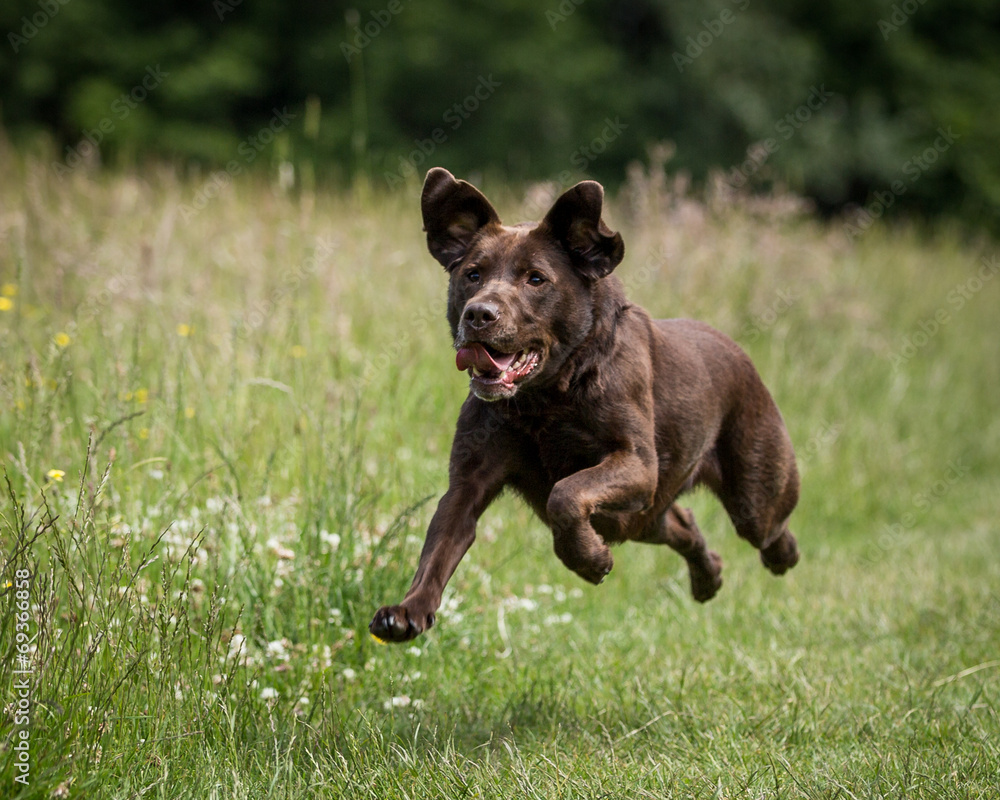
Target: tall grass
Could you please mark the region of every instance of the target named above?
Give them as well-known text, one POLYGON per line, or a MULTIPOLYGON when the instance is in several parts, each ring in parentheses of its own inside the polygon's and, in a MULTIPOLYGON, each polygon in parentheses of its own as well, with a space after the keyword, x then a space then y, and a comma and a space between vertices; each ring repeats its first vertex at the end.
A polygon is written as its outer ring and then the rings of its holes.
MULTIPOLYGON (((0 165, 0 456, 2 460, 0 654, 0 786, 16 797, 970 797, 996 797, 1000 619, 996 510, 1000 352, 996 311, 1000 280, 976 276, 997 245, 947 228, 926 231, 888 219, 852 242, 837 224, 813 221, 789 201, 698 200, 656 175, 638 177, 605 214, 629 247, 620 273, 633 296, 658 316, 697 316, 731 334, 750 352, 781 407, 798 449, 804 495, 793 520, 804 561, 783 580, 768 576, 707 494, 690 498, 704 532, 726 561, 722 594, 703 608, 689 599, 681 560, 665 550, 623 545, 606 585, 586 587, 559 565, 546 530, 516 500, 504 498, 480 521, 479 540, 454 578, 436 628, 409 647, 380 647, 366 635, 372 612, 406 591, 433 502, 446 486, 448 445, 465 383, 454 367, 443 315, 445 277, 425 251, 414 190, 363 202, 347 195, 282 191, 261 179, 242 179, 189 213, 202 182, 156 166, 140 173, 52 175, 43 163, 6 154, 0 165), (18 662, 16 573, 31 575, 28 660, 18 662), (30 725, 17 724, 17 670, 30 673, 30 725), (16 783, 20 730, 30 731, 30 783, 16 783)), ((486 187, 512 222, 533 205, 501 187, 486 187)))

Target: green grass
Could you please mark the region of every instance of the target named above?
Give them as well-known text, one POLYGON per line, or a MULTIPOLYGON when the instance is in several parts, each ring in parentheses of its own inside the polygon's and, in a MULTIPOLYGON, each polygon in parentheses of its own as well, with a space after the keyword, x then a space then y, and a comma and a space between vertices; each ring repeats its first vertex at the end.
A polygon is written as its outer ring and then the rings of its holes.
MULTIPOLYGON (((53 176, 42 163, 7 156, 0 174, 0 413, 2 597, 0 604, 0 795, 21 797, 698 798, 995 798, 1000 764, 1000 567, 996 516, 1000 342, 996 313, 1000 280, 988 280, 961 305, 948 299, 998 248, 950 230, 878 224, 857 242, 778 203, 705 205, 681 194, 641 185, 611 205, 605 217, 626 236, 628 254, 620 272, 633 297, 659 316, 693 315, 731 334, 749 350, 782 409, 799 452, 804 494, 793 521, 804 559, 786 578, 770 577, 709 495, 689 498, 707 537, 725 560, 723 591, 705 607, 691 601, 681 558, 666 550, 624 544, 606 584, 592 588, 561 568, 546 530, 513 498, 502 498, 480 521, 478 542, 456 572, 437 626, 412 646, 381 647, 366 635, 376 607, 399 600, 410 582, 429 514, 446 484, 448 447, 466 381, 455 368, 444 318, 445 275, 424 250, 415 188, 379 199, 289 194, 249 178, 227 188, 187 220, 180 211, 202 183, 156 167, 138 174, 53 176), (30 728, 16 723, 15 570, 30 571, 30 728), (891 358, 942 308, 950 318, 905 361, 891 358), (18 731, 29 730, 30 783, 15 784, 18 731)), ((516 220, 521 199, 508 192, 500 211, 516 220)))

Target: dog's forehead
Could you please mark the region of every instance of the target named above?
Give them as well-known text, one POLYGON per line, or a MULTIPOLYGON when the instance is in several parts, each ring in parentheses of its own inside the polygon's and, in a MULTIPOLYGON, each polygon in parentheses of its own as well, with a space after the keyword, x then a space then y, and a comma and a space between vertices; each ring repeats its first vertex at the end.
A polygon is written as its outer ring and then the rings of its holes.
POLYGON ((477 260, 503 264, 513 264, 526 261, 534 261, 543 255, 547 241, 544 237, 532 236, 538 226, 531 223, 523 223, 515 226, 500 226, 495 230, 484 236, 477 242, 475 256, 477 260))

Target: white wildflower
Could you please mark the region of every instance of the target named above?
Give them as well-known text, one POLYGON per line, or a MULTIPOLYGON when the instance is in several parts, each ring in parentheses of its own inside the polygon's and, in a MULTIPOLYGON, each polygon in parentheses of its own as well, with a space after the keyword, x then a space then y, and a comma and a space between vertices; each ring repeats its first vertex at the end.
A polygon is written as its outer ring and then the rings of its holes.
POLYGON ((273 537, 267 540, 266 546, 270 550, 280 559, 290 560, 295 558, 295 552, 281 544, 276 538, 273 537))
POLYGON ((341 541, 340 534, 332 533, 324 529, 320 531, 319 536, 321 542, 329 547, 331 551, 337 550, 341 541))

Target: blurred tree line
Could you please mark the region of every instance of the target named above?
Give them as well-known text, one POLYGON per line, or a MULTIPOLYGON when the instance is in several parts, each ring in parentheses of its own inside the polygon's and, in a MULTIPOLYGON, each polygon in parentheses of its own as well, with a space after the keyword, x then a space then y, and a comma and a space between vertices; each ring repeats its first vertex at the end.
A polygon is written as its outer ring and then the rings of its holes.
POLYGON ((81 163, 130 164, 151 154, 242 169, 256 163, 306 165, 326 180, 366 178, 385 186, 418 179, 430 164, 513 179, 575 179, 585 174, 615 184, 623 179, 629 162, 646 160, 649 147, 668 140, 677 146, 671 166, 700 177, 719 167, 732 185, 763 189, 776 182, 812 197, 825 210, 881 201, 929 214, 942 212, 996 223, 1000 195, 1000 4, 993 0, 828 0, 822 4, 801 0, 512 0, 494 5, 477 0, 294 0, 169 0, 148 4, 117 0, 5 0, 0 9, 0 124, 17 146, 49 148, 55 169, 74 169, 81 163))

